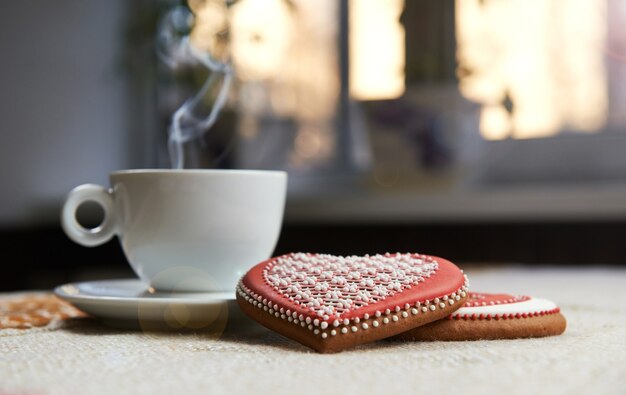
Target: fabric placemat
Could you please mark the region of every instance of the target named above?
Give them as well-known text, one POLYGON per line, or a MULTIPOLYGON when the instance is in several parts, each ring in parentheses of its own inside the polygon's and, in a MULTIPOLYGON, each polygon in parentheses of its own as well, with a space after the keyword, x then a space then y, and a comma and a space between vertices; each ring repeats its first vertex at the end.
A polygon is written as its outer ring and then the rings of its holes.
MULTIPOLYGON (((253 324, 243 328, 229 328, 223 333, 145 333, 107 328, 90 319, 76 318, 55 321, 36 329, 0 329, 0 394, 162 394, 170 393, 203 394, 239 393, 306 394, 337 393, 344 394, 383 393, 474 394, 496 393, 503 394, 625 394, 626 389, 626 304, 621 302, 626 278, 625 269, 527 269, 520 266, 500 269, 470 271, 471 290, 535 295, 555 300, 568 320, 568 328, 562 336, 548 338, 494 341, 409 343, 382 341, 337 354, 321 355, 281 336, 253 324)), ((15 295, 2 295, 5 300, 15 295)))

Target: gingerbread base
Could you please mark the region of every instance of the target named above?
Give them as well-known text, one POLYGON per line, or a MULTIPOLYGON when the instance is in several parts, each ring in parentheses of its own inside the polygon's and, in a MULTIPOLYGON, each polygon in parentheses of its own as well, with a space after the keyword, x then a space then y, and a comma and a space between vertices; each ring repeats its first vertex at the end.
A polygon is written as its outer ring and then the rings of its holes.
POLYGON ((560 312, 541 316, 513 318, 505 320, 486 319, 476 320, 465 320, 445 319, 431 323, 398 335, 394 339, 417 341, 452 341, 511 339, 553 336, 562 334, 566 328, 566 319, 560 312))
POLYGON ((341 327, 334 329, 329 329, 328 332, 336 331, 335 335, 324 338, 320 336, 311 336, 311 331, 306 327, 290 324, 282 320, 275 318, 262 309, 255 307, 247 301, 238 292, 237 300, 240 307, 244 312, 259 323, 268 328, 315 350, 321 353, 335 353, 357 345, 383 339, 414 328, 417 326, 424 325, 448 316, 464 303, 466 297, 460 299, 457 304, 431 310, 413 315, 403 310, 399 313, 393 312, 387 315, 383 314, 379 317, 371 317, 365 320, 361 320, 358 325, 358 332, 348 329, 346 333, 341 332, 345 327, 341 327), (364 327, 371 330, 363 330, 364 327))

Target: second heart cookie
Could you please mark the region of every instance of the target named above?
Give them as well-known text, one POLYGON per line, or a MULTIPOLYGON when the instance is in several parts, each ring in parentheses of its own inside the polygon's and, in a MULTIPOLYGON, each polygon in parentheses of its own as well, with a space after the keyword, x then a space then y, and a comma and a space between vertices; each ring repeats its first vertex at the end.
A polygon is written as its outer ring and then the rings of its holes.
POLYGON ((456 311, 446 319, 440 320, 400 334, 396 338, 401 340, 444 341, 483 340, 510 339, 536 337, 555 336, 564 332, 566 328, 566 319, 561 313, 559 307, 550 300, 527 296, 515 296, 507 294, 493 294, 469 292, 465 306, 456 311))
POLYGON ((349 347, 392 336, 447 316, 462 306, 467 295, 467 280, 460 269, 445 259, 416 254, 393 254, 345 257, 317 254, 294 253, 273 258, 254 266, 240 281, 237 288, 237 300, 243 311, 263 325, 320 352, 336 352, 349 347))

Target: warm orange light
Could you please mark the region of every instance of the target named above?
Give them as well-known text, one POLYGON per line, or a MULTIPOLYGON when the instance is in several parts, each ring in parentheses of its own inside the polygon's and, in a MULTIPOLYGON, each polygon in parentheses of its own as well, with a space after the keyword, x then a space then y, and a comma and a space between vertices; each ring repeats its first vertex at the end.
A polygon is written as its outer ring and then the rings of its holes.
POLYGON ((553 135, 564 129, 583 132, 595 132, 606 122, 608 101, 607 94, 607 79, 602 52, 606 38, 606 5, 604 0, 573 1, 566 4, 558 0, 514 0, 498 1, 456 0, 456 24, 459 66, 461 71, 460 88, 463 95, 484 105, 481 115, 481 134, 487 139, 544 137, 553 135))
POLYGON ((404 29, 400 22, 400 16, 404 7, 404 0, 349 0, 349 67, 350 95, 357 100, 369 100, 392 99, 401 96, 405 90, 405 78, 404 74, 405 58, 405 40, 404 29))
POLYGON ((324 160, 332 154, 334 147, 333 131, 339 91, 337 42, 338 38, 339 3, 335 0, 240 0, 230 7, 230 45, 233 63, 239 80, 237 106, 241 113, 240 128, 244 137, 251 142, 256 138, 261 127, 258 120, 275 118, 293 121, 297 127, 293 151, 289 158, 290 165, 300 168, 305 168, 313 163, 324 160))
POLYGON ((239 77, 244 80, 259 80, 275 78, 281 71, 289 60, 288 51, 290 44, 290 37, 294 34, 290 12, 285 2, 281 0, 245 0, 232 6, 231 33, 231 44, 233 56, 233 61, 239 77))
POLYGON ((193 12, 195 19, 192 31, 190 33, 190 38, 191 42, 196 49, 209 53, 221 59, 227 57, 226 50, 226 44, 228 24, 228 17, 226 5, 222 0, 188 0, 189 7, 193 12))

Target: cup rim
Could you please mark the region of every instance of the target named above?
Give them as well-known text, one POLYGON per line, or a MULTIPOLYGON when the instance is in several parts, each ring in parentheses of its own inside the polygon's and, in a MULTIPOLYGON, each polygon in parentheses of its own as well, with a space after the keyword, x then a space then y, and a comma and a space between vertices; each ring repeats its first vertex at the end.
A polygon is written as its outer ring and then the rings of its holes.
POLYGON ((118 170, 110 173, 111 176, 126 175, 155 175, 159 174, 164 175, 229 175, 234 174, 238 175, 261 176, 286 176, 287 172, 279 170, 265 170, 243 169, 126 169, 124 170, 118 170))

